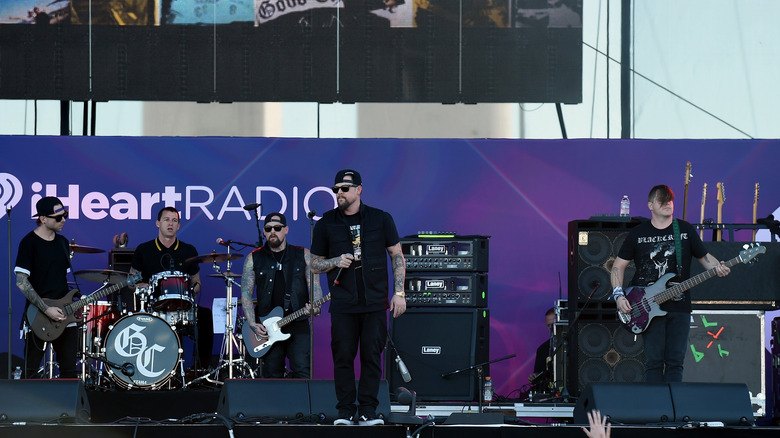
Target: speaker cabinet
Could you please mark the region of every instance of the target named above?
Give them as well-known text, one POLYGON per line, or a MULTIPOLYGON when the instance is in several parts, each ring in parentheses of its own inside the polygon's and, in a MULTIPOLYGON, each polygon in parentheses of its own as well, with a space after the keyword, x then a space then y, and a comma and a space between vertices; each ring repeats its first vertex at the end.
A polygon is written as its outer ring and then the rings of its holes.
POLYGON ((682 423, 693 422, 721 422, 727 425, 751 425, 754 419, 747 386, 743 384, 699 383, 629 384, 609 383, 596 383, 588 386, 579 398, 574 410, 574 423, 587 424, 587 412, 597 409, 613 422, 628 424, 646 424, 672 422, 682 423))
POLYGON ((91 415, 89 403, 82 381, 77 379, 59 379, 51 380, 44 379, 40 380, 0 380, 0 394, 4 394, 4 397, 0 397, 0 422, 89 422, 91 415))
POLYGON ((287 379, 264 379, 254 380, 230 379, 225 381, 221 391, 216 412, 229 418, 245 419, 258 418, 272 419, 283 421, 296 420, 309 421, 311 412, 309 398, 309 389, 307 380, 287 379))
POLYGON ((644 382, 644 350, 641 336, 635 336, 629 332, 618 322, 614 320, 615 314, 611 313, 603 315, 585 315, 576 323, 577 327, 574 332, 569 354, 567 383, 569 392, 576 395, 590 384, 608 382, 635 383, 644 382))
MULTIPOLYGON (((404 382, 395 363, 395 352, 391 349, 385 353, 386 364, 385 372, 392 393, 401 386, 417 392, 417 401, 457 400, 475 401, 479 395, 479 381, 476 370, 466 370, 470 367, 489 361, 489 313, 487 309, 447 308, 411 308, 400 318, 391 318, 390 334, 398 353, 408 368, 412 378, 410 382, 404 382), (450 374, 459 370, 465 371, 450 374)), ((484 365, 482 369, 485 376, 489 375, 489 365, 484 365)))
MULTIPOLYGON (((593 310, 598 310, 604 307, 614 310, 615 306, 611 299, 611 290, 610 273, 611 267, 630 229, 639 224, 638 220, 628 221, 569 221, 569 251, 568 257, 569 265, 568 270, 569 310, 581 310, 590 297, 588 309, 593 310)), ((624 288, 628 285, 636 270, 632 261, 627 268, 624 277, 624 288)), ((569 320, 574 319, 572 314, 569 320)))
POLYGON ((675 421, 675 413, 671 398, 669 384, 655 384, 639 383, 627 384, 605 383, 594 383, 586 387, 578 399, 574 411, 573 423, 582 424, 588 424, 587 413, 593 410, 599 410, 602 415, 609 417, 610 421, 614 423, 635 424, 643 424, 662 423, 675 421))
MULTIPOLYGON (((225 382, 218 400, 217 412, 229 418, 248 420, 253 418, 261 420, 289 421, 294 420, 305 422, 330 424, 338 417, 337 402, 333 380, 273 379, 232 379, 225 382)), ((387 381, 382 380, 380 384, 378 396, 379 402, 376 412, 386 419, 390 416, 391 407, 387 381)))

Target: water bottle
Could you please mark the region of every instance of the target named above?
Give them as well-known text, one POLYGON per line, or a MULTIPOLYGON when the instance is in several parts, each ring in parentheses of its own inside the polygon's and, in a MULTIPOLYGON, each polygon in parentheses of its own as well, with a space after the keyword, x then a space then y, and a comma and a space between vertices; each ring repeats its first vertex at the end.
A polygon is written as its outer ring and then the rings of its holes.
POLYGON ((483 394, 483 400, 486 404, 492 402, 493 398, 493 383, 490 376, 487 376, 484 381, 483 394))
POLYGON ((628 195, 624 195, 621 200, 620 205, 620 216, 623 217, 629 217, 630 215, 630 203, 628 195))
POLYGON ((21 379, 22 373, 20 366, 17 366, 13 372, 13 378, 14 380, 18 380, 21 379))

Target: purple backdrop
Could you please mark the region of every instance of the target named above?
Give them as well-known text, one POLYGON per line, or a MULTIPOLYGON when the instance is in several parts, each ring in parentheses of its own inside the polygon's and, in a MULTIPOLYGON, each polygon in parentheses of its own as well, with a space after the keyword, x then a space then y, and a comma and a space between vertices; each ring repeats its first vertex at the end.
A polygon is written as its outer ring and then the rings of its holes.
MULTIPOLYGON (((688 221, 698 223, 703 182, 710 186, 705 217, 715 218, 715 183, 725 182, 724 223, 751 223, 754 183, 762 184, 757 216, 764 217, 778 208, 778 176, 774 168, 780 157, 780 141, 704 140, 395 140, 166 138, 0 137, 3 160, 0 164, 0 204, 13 206, 11 222, 1 211, 4 248, 0 260, 10 273, 20 238, 35 226, 31 217, 36 199, 43 195, 58 195, 71 212, 63 233, 78 244, 110 249, 114 234, 128 233, 131 247, 156 236, 155 217, 166 200, 182 212, 181 240, 194 244, 201 254, 225 249, 214 242, 219 238, 255 243, 258 237, 254 219, 240 207, 248 202, 262 202, 262 214, 282 210, 290 220, 290 243, 308 246, 311 231, 305 214, 313 208, 319 214, 335 205, 330 189, 336 170, 350 166, 363 173, 363 202, 390 211, 402 236, 422 230, 453 230, 461 234, 490 235, 489 299, 491 334, 490 357, 497 358, 514 353, 517 357, 491 366, 498 395, 507 395, 527 383, 536 348, 546 337, 543 312, 567 291, 567 222, 600 214, 617 214, 622 194, 630 195, 632 215, 648 216, 646 196, 650 186, 665 182, 677 192, 676 217, 683 216, 685 161, 691 161, 693 177, 689 190, 688 221)), ((316 318, 314 378, 332 378, 332 365, 329 349, 329 317, 316 318)), ((13 302, 13 354, 23 355, 17 331, 24 299, 10 278, 9 287, 13 302)), ((203 304, 210 306, 212 298, 226 295, 223 282, 209 277, 211 266, 201 265, 204 288, 203 304)), ((74 270, 107 268, 107 254, 77 254, 73 260, 74 270)), ((99 285, 80 281, 87 294, 99 285)), ((6 323, 0 329, 4 340, 8 335, 6 323)), ((232 267, 240 273, 243 258, 232 267)), ((749 239, 749 234, 737 234, 737 239, 749 239)), ((215 354, 222 339, 216 338, 215 354)))

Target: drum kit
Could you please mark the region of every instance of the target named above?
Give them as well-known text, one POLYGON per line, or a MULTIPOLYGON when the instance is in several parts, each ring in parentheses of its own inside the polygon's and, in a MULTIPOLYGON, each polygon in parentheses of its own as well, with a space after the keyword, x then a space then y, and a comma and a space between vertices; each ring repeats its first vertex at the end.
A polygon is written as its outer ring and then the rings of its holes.
MULTIPOLYGON (((95 301, 83 307, 81 328, 81 378, 87 384, 99 389, 145 389, 149 390, 183 388, 203 381, 221 386, 223 377, 255 378, 256 371, 244 360, 244 344, 234 331, 232 314, 237 305, 232 303, 232 286, 241 275, 230 272, 230 262, 244 256, 229 251, 196 256, 185 261, 191 263, 211 263, 217 273, 209 276, 223 278, 226 283, 227 297, 225 334, 217 368, 213 371, 205 370, 205 374, 191 378, 185 373, 181 335, 195 324, 196 307, 188 274, 177 271, 160 272, 150 278, 148 287, 135 290, 133 294, 140 305, 137 312, 122 308, 121 301, 95 301), (221 272, 219 262, 227 262, 227 272, 221 272)), ((74 275, 79 279, 103 284, 95 293, 107 287, 128 283, 128 274, 121 271, 103 269, 75 271, 74 275)), ((106 252, 101 249, 71 244, 71 254, 106 252)))

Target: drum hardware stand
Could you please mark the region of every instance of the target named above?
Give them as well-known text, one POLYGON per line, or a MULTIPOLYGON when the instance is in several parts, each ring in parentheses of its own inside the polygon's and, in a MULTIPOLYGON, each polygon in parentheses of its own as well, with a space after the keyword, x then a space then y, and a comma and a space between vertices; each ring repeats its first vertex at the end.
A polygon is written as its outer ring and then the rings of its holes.
MULTIPOLYGON (((225 278, 227 293, 227 300, 225 303, 225 334, 222 340, 222 348, 219 359, 220 363, 213 372, 216 382, 206 378, 208 382, 222 384, 219 381, 219 371, 223 368, 227 367, 228 371, 228 379, 233 379, 233 366, 240 366, 248 370, 251 378, 255 378, 252 368, 245 362, 243 354, 239 353, 235 359, 233 349, 240 349, 240 343, 234 332, 233 319, 233 310, 237 305, 233 304, 233 286, 234 282, 239 288, 242 286, 230 277, 230 269, 231 261, 227 260, 227 272, 223 275, 215 261, 212 267, 215 272, 221 275, 225 278), (227 355, 227 360, 224 359, 227 355)), ((230 254, 230 247, 228 247, 228 254, 230 254)))
MULTIPOLYGON (((213 267, 214 271, 223 276, 226 282, 226 322, 225 333, 223 339, 223 347, 221 350, 219 364, 213 372, 215 380, 208 379, 208 374, 205 379, 211 383, 221 384, 224 382, 219 382, 219 371, 227 366, 229 379, 233 379, 233 366, 240 366, 247 369, 252 379, 254 377, 254 373, 244 359, 243 354, 239 354, 238 358, 234 358, 234 348, 240 348, 240 343, 235 334, 232 317, 234 307, 237 307, 232 302, 232 289, 234 283, 240 287, 230 276, 231 270, 231 260, 227 259, 227 271, 223 275, 217 263, 213 262, 213 267)), ((230 254, 230 247, 228 247, 228 254, 230 254)), ((195 379, 192 383, 199 379, 195 379)))
POLYGON ((53 346, 51 342, 45 342, 44 347, 46 360, 43 371, 46 377, 44 378, 54 379, 54 367, 59 368, 59 365, 54 362, 54 350, 53 346))

